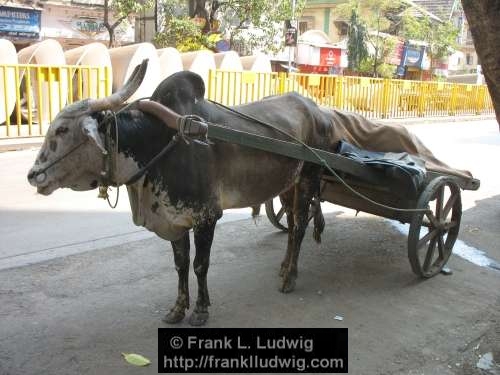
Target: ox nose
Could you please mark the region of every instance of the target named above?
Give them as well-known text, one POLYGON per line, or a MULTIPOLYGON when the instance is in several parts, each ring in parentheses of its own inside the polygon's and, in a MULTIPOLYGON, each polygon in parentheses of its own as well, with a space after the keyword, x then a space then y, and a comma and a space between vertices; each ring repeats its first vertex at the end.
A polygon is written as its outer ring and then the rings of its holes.
POLYGON ((31 169, 28 174, 27 177, 27 178, 29 182, 32 186, 36 186, 38 183, 42 183, 46 178, 46 174, 43 172, 33 169, 31 169))

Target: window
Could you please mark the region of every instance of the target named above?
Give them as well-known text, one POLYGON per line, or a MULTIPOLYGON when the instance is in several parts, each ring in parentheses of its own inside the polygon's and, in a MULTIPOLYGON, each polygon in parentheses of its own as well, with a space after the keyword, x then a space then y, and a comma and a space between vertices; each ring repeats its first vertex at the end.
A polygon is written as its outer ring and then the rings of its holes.
POLYGON ((340 20, 334 21, 334 23, 337 30, 338 36, 342 38, 347 36, 348 32, 348 28, 349 26, 347 22, 340 20))
POLYGON ((314 17, 302 17, 299 21, 299 35, 305 32, 314 28, 314 17))
POLYGON ((474 64, 473 57, 470 53, 467 53, 466 56, 466 65, 472 65, 474 64))

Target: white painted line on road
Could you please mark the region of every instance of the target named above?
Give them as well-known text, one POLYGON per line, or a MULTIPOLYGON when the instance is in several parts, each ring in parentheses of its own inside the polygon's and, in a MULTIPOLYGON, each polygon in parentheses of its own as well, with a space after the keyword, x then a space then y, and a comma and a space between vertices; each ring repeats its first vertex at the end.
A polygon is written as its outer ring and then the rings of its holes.
MULTIPOLYGON (((500 265, 494 260, 488 257, 486 252, 478 249, 469 245, 458 239, 457 239, 454 245, 453 249, 453 253, 470 262, 476 265, 483 267, 494 268, 492 269, 500 270, 500 265)), ((395 228, 401 233, 408 236, 409 230, 409 224, 403 224, 399 222, 387 219, 394 228, 395 228)))

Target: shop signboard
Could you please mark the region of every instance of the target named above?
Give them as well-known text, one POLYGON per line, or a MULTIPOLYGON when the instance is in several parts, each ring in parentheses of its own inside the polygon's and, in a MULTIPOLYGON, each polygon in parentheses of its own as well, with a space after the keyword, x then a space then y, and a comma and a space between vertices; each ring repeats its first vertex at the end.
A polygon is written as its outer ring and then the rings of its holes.
POLYGON ((288 28, 285 34, 285 46, 294 47, 297 45, 297 30, 295 27, 292 27, 288 28))
POLYGON ((334 66, 340 66, 341 64, 341 49, 337 48, 333 48, 321 47, 320 50, 320 60, 319 65, 321 66, 325 66, 329 67, 334 66))
POLYGON ((296 24, 296 20, 286 20, 284 24, 285 26, 285 46, 290 47, 295 47, 297 44, 297 38, 298 34, 296 24))
POLYGON ((40 35, 41 15, 41 11, 36 9, 21 8, 6 6, 0 6, 0 36, 15 38, 21 38, 38 39, 40 35))
POLYGON ((107 31, 104 25, 104 21, 98 19, 90 18, 74 18, 71 22, 72 28, 77 31, 87 35, 92 36, 102 32, 107 31))
POLYGON ((424 49, 423 47, 418 47, 406 46, 404 57, 403 61, 405 62, 402 64, 408 67, 415 67, 421 69, 423 61, 424 49))

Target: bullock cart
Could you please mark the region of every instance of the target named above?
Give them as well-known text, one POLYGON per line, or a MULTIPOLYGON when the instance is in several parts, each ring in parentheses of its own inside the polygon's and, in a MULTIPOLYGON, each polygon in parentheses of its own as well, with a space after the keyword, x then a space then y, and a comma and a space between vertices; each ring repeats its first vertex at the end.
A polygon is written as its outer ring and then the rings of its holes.
MULTIPOLYGON (((325 167, 322 175, 319 199, 360 211, 409 224, 408 247, 408 256, 413 272, 422 278, 429 278, 440 272, 448 261, 459 232, 462 212, 461 190, 478 190, 481 181, 474 178, 426 170, 422 161, 417 157, 400 154, 369 152, 344 143, 338 153, 334 153, 312 148, 298 142, 279 140, 236 130, 216 124, 208 123, 208 137, 262 150, 309 162, 320 164, 325 167)), ((279 200, 275 199, 265 203, 267 217, 276 228, 287 231, 284 209, 275 203, 279 200)))

